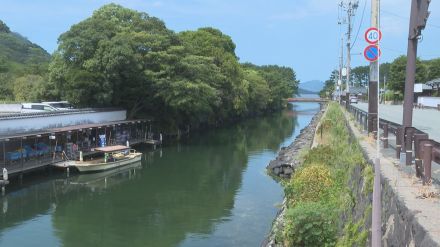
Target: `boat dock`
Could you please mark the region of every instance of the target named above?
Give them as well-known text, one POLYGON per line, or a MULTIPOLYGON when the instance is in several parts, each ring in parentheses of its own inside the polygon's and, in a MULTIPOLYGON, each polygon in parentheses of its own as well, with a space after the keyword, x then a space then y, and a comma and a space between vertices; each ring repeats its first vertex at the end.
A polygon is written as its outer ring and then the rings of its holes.
POLYGON ((0 167, 7 169, 9 175, 16 175, 53 165, 60 167, 68 167, 68 162, 79 159, 80 154, 84 156, 93 155, 95 148, 112 145, 127 145, 131 146, 142 143, 154 145, 159 145, 161 141, 153 140, 151 129, 151 120, 142 119, 126 120, 126 110, 116 109, 87 109, 83 110, 21 114, 0 115, 0 167))

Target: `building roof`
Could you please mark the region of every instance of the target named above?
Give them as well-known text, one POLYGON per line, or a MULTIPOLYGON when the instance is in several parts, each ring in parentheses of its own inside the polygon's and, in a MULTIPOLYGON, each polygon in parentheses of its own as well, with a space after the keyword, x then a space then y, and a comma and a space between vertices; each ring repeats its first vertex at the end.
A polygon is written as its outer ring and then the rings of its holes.
POLYGON ((437 79, 434 79, 425 83, 427 85, 431 86, 431 87, 437 84, 440 84, 440 78, 435 78, 437 79))
POLYGON ((85 129, 95 128, 108 127, 112 127, 116 125, 127 124, 146 122, 150 121, 151 120, 142 119, 138 119, 136 120, 128 120, 108 122, 93 124, 86 124, 76 125, 59 128, 55 128, 47 129, 39 131, 34 131, 21 133, 0 135, 0 140, 13 139, 27 137, 32 137, 44 135, 50 135, 54 133, 58 133, 74 131, 79 131, 85 129))
POLYGON ((349 89, 349 93, 352 94, 357 94, 355 95, 362 94, 367 94, 367 88, 363 87, 350 87, 349 89))
POLYGON ((111 146, 101 147, 95 148, 95 151, 106 152, 112 152, 121 151, 129 149, 129 147, 121 145, 114 145, 116 146, 111 146))

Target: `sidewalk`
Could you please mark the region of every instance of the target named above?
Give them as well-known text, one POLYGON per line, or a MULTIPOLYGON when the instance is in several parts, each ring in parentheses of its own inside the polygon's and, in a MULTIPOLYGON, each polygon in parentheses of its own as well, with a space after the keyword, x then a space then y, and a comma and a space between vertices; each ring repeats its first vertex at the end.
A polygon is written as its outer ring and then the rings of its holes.
MULTIPOLYGON (((381 149, 381 154, 380 161, 381 165, 382 189, 382 212, 383 238, 384 246, 394 246, 395 241, 401 241, 408 240, 416 246, 440 246, 440 202, 439 195, 440 189, 437 185, 423 186, 420 179, 416 178, 415 174, 409 170, 414 170, 414 166, 406 166, 394 158, 395 154, 394 150, 389 149, 381 149), (396 240, 401 236, 402 240, 396 240)), ((367 159, 371 164, 376 157, 376 143, 371 137, 367 137, 365 132, 361 130, 354 121, 350 121, 350 127, 353 133, 358 139, 367 159)), ((346 119, 351 119, 352 116, 346 111, 346 119)), ((438 112, 438 119, 440 122, 440 113, 438 112)), ((435 128, 440 128, 438 124, 435 128)))

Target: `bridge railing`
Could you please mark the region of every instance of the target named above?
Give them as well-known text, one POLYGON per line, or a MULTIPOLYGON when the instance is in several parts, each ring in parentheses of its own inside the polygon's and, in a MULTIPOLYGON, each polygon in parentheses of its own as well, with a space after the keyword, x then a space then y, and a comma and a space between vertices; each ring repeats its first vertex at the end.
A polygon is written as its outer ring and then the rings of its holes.
MULTIPOLYGON (((380 139, 382 140, 383 148, 389 148, 389 139, 391 133, 395 138, 395 157, 400 160, 401 153, 405 153, 405 163, 407 166, 411 166, 414 160, 416 176, 422 179, 424 184, 430 184, 432 181, 432 163, 433 161, 440 164, 440 143, 432 139, 430 139, 428 134, 414 127, 407 127, 405 128, 400 124, 383 119, 379 119, 379 127, 382 131, 380 139)), ((346 105, 344 104, 349 112, 354 116, 355 121, 359 123, 363 128, 363 130, 368 131, 368 113, 351 105, 346 105)), ((377 126, 377 115, 370 118, 372 122, 373 126, 377 126)), ((378 131, 373 131, 374 136, 377 136, 378 131)))

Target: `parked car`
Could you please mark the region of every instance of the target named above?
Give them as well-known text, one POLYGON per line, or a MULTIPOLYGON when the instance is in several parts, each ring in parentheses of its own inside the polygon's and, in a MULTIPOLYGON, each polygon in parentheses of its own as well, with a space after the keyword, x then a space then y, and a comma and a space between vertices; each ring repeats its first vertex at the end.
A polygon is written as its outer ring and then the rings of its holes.
POLYGON ((45 112, 56 111, 58 110, 54 107, 47 104, 41 103, 22 103, 22 106, 21 113, 26 113, 45 112))
POLYGON ((358 100, 357 96, 350 96, 350 104, 353 103, 357 104, 358 102, 358 100))
POLYGON ((74 106, 67 101, 58 101, 56 102, 43 102, 41 103, 49 105, 59 110, 69 110, 74 109, 74 106))

